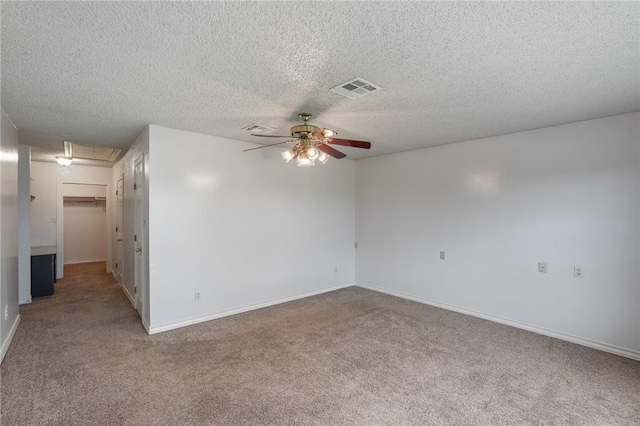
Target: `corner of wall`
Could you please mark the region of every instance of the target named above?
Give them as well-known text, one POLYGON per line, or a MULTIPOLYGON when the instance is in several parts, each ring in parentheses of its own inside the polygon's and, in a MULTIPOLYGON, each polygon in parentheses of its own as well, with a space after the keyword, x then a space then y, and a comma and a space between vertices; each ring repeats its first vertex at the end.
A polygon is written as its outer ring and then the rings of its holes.
POLYGON ((11 343, 14 337, 19 325, 21 320, 21 316, 17 315, 11 327, 7 336, 3 339, 2 344, 0 350, 0 363, 2 363, 9 349, 11 343))
POLYGON ((25 304, 31 303, 31 254, 30 254, 31 242, 31 147, 26 145, 18 145, 18 255, 19 269, 18 273, 19 281, 19 304, 25 304))
POLYGON ((0 339, 2 346, 0 355, 2 356, 6 353, 20 321, 19 310, 19 279, 18 220, 18 130, 2 108, 1 112, 0 137, 0 202, 0 268, 2 268, 0 275, 0 339))

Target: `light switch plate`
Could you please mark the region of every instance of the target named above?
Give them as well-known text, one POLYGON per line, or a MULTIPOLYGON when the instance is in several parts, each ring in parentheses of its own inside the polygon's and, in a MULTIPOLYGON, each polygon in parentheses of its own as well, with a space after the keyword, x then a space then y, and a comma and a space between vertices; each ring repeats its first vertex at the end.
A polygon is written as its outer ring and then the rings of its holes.
POLYGON ((547 273, 547 264, 544 262, 539 262, 538 265, 538 271, 542 273, 547 273))

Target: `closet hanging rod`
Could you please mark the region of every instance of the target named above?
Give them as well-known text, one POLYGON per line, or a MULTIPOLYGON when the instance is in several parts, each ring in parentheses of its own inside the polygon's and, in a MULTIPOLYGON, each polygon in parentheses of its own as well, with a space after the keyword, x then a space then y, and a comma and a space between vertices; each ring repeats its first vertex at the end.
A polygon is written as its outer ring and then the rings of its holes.
POLYGON ((75 202, 89 202, 106 201, 106 197, 99 197, 77 196, 64 196, 62 201, 75 202))

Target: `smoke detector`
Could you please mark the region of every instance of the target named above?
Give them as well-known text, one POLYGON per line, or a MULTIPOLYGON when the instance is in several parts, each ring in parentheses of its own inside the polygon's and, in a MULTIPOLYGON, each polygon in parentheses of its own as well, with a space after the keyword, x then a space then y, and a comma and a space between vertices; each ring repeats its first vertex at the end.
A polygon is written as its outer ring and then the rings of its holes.
POLYGON ((354 100, 372 93, 381 89, 381 87, 362 78, 357 77, 330 89, 330 91, 354 100))

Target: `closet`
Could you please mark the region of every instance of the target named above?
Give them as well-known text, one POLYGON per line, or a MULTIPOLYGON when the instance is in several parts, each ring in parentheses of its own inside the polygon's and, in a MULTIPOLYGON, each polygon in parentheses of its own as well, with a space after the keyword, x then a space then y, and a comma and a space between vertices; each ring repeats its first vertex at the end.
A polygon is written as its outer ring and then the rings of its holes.
POLYGON ((63 264, 70 264, 105 261, 107 257, 107 247, 106 186, 102 185, 68 184, 63 184, 63 264))

